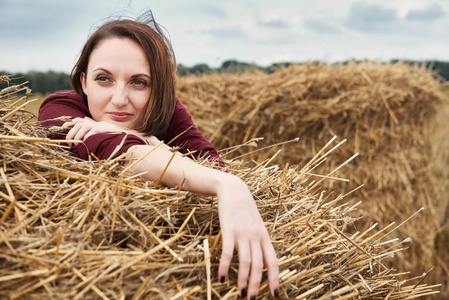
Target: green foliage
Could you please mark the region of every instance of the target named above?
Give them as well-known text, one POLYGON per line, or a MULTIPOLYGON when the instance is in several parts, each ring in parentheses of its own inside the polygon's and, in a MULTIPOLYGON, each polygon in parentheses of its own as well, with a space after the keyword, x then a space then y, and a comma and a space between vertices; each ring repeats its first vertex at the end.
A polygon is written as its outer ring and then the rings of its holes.
POLYGON ((246 70, 263 70, 265 69, 254 64, 245 63, 243 62, 239 62, 235 60, 228 60, 224 62, 223 62, 221 67, 217 71, 222 72, 233 73, 242 72, 246 70))
POLYGON ((179 76, 183 76, 199 74, 207 74, 213 72, 217 72, 221 73, 224 72, 231 73, 242 72, 246 70, 254 69, 263 70, 265 71, 265 69, 256 65, 237 61, 235 60, 228 60, 222 63, 221 67, 214 69, 210 68, 207 64, 201 63, 203 64, 197 64, 192 67, 188 67, 179 63, 177 71, 179 76))
MULTIPOLYGON (((27 85, 34 93, 40 93, 44 94, 51 93, 62 90, 68 90, 72 89, 70 82, 70 75, 62 72, 58 72, 52 71, 45 72, 31 71, 25 74, 19 73, 11 73, 4 71, 0 71, 0 75, 6 74, 10 76, 13 84, 23 83, 21 82, 30 81, 27 85)), ((0 84, 0 89, 7 87, 6 83, 0 84)))
POLYGON ((449 81, 449 62, 437 61, 433 61, 435 62, 427 63, 429 67, 430 64, 430 68, 433 70, 437 71, 439 75, 447 81, 449 81))
POLYGON ((189 74, 189 68, 185 66, 182 64, 177 64, 177 72, 179 76, 185 76, 189 74))
MULTIPOLYGON (((282 68, 285 68, 294 63, 290 62, 275 63, 267 67, 262 67, 255 64, 251 64, 234 60, 227 60, 219 67, 214 69, 205 64, 198 64, 190 67, 180 64, 178 66, 178 76, 186 76, 194 74, 205 74, 213 72, 217 72, 222 73, 222 72, 231 73, 242 72, 246 70, 259 70, 268 73, 272 73, 282 68)), ((427 68, 435 71, 438 75, 440 80, 449 81, 449 62, 437 61, 403 61, 406 63, 418 65, 424 64, 427 68)), ((400 60, 391 60, 390 63, 395 63, 400 60)), ((315 60, 313 63, 317 64, 321 62, 315 60)), ((343 64, 350 62, 346 61, 343 64)))
POLYGON ((190 68, 185 66, 181 64, 178 64, 177 69, 179 77, 180 76, 184 76, 194 74, 206 74, 211 72, 212 71, 208 65, 206 64, 197 64, 190 68))
MULTIPOLYGON (((435 71, 441 78, 437 78, 444 81, 449 81, 449 62, 437 61, 416 61, 404 60, 405 63, 416 65, 420 65, 424 64, 424 65, 427 69, 435 71)), ((394 63, 400 61, 396 59, 394 60, 390 61, 394 63)))

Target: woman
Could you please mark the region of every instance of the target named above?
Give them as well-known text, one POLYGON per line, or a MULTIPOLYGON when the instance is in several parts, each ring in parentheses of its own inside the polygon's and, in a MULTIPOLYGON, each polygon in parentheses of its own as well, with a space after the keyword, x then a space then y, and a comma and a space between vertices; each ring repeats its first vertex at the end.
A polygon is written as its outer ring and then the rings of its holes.
POLYGON ((125 152, 127 161, 134 161, 138 158, 145 157, 130 169, 135 174, 143 173, 143 179, 157 181, 168 163, 172 159, 160 182, 170 187, 180 187, 189 191, 218 197, 219 214, 223 243, 223 248, 217 276, 223 283, 227 275, 234 249, 238 251, 239 262, 238 287, 243 298, 256 299, 264 266, 266 266, 271 295, 278 296, 278 265, 276 255, 265 227, 250 192, 243 181, 231 174, 199 165, 189 158, 173 154, 167 144, 159 144, 161 140, 167 142, 174 140, 170 145, 181 147, 179 151, 185 153, 192 150, 195 157, 205 156, 211 159, 220 160, 217 152, 195 127, 189 114, 175 95, 176 62, 170 44, 152 18, 151 24, 129 20, 117 20, 106 23, 93 33, 87 41, 72 72, 71 81, 74 91, 52 95, 45 100, 39 110, 39 119, 46 126, 61 126, 66 129, 64 133, 52 137, 70 140, 83 140, 83 143, 71 145, 70 151, 87 160, 93 154, 102 160, 125 152), (54 120, 63 116, 69 116, 73 121, 65 122, 54 120))

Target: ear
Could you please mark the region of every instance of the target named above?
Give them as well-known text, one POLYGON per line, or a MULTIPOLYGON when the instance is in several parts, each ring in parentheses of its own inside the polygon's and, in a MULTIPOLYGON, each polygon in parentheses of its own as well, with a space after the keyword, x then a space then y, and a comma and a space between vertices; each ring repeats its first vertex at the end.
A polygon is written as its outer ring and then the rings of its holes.
POLYGON ((87 91, 86 76, 85 72, 81 72, 80 76, 80 80, 84 94, 88 95, 87 94, 87 91))

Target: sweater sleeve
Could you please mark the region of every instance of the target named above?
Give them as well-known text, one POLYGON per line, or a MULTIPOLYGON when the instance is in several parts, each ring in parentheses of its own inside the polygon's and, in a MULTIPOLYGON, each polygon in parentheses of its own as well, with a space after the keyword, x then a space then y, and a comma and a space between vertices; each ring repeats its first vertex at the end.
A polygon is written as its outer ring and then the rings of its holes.
MULTIPOLYGON (((70 147, 70 151, 85 160, 89 159, 91 153, 102 160, 110 158, 111 154, 116 151, 116 155, 124 154, 131 146, 138 145, 144 145, 145 141, 134 135, 128 135, 125 133, 98 133, 89 137, 81 143, 75 144, 70 147), (118 151, 116 147, 120 147, 118 151)), ((49 96, 41 105, 39 109, 38 118, 39 123, 44 127, 49 128, 53 126, 61 126, 65 121, 58 120, 54 120, 55 118, 66 117, 73 119, 77 117, 83 118, 86 117, 91 117, 87 104, 75 91, 68 92, 56 93, 49 96)), ((49 134, 50 138, 55 139, 65 139, 68 129, 49 134)))
MULTIPOLYGON (((62 126, 65 121, 57 120, 57 118, 66 117, 72 119, 78 117, 83 118, 90 115, 87 104, 76 92, 73 91, 69 92, 61 92, 50 95, 44 100, 39 109, 38 114, 38 124, 49 129, 54 126, 62 126)), ((49 134, 49 137, 53 139, 64 139, 68 130, 64 130, 53 134, 49 134)))
POLYGON ((192 155, 196 158, 203 157, 203 156, 213 160, 218 160, 222 164, 223 162, 216 149, 212 145, 197 128, 193 121, 191 116, 185 107, 177 97, 177 99, 175 110, 167 134, 160 138, 167 143, 172 142, 169 146, 177 146, 181 147, 180 152, 187 153, 191 151, 195 151, 192 155))
POLYGON ((138 137, 134 135, 129 135, 125 133, 99 133, 88 137, 88 138, 81 143, 75 144, 70 147, 70 151, 75 154, 79 157, 85 160, 91 159, 91 154, 93 154, 101 160, 105 160, 112 157, 111 156, 118 147, 117 152, 114 156, 119 155, 128 151, 131 146, 138 145, 144 145, 145 143, 138 137))

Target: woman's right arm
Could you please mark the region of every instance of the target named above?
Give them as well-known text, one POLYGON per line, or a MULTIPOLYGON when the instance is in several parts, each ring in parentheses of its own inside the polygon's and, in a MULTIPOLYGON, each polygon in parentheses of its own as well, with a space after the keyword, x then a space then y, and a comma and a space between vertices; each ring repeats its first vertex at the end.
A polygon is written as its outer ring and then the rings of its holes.
MULTIPOLYGON (((115 151, 118 146, 122 145, 122 147, 115 155, 119 155, 126 152, 132 146, 146 144, 141 138, 133 134, 128 134, 120 130, 113 130, 112 133, 107 130, 98 133, 88 138, 71 135, 70 128, 55 132, 49 130, 49 137, 53 139, 76 139, 83 140, 83 143, 71 144, 69 150, 80 158, 86 160, 90 159, 92 153, 100 159, 108 159, 115 151)), ((54 126, 62 127, 68 120, 54 120, 57 118, 66 117, 73 120, 84 120, 90 119, 90 113, 86 101, 75 92, 72 91, 68 92, 61 92, 50 95, 41 105, 39 109, 38 120, 41 127, 50 128, 54 126)))
POLYGON ((82 118, 76 118, 71 121, 65 122, 62 127, 69 129, 66 136, 66 140, 85 140, 94 135, 102 133, 125 133, 129 135, 133 135, 141 139, 145 143, 149 145, 155 146, 159 144, 159 147, 169 150, 171 148, 164 143, 160 144, 160 140, 154 136, 146 136, 139 132, 134 130, 111 123, 103 121, 98 122, 88 117, 82 118))
MULTIPOLYGON (((86 102, 74 91, 69 92, 61 92, 53 94, 49 96, 44 100, 39 109, 38 116, 38 120, 43 126, 48 128, 54 126, 62 126, 65 121, 63 120, 54 120, 63 116, 71 119, 78 118, 83 118, 89 115, 89 111, 86 102)), ((53 138, 65 138, 65 136, 60 135, 53 138)))

